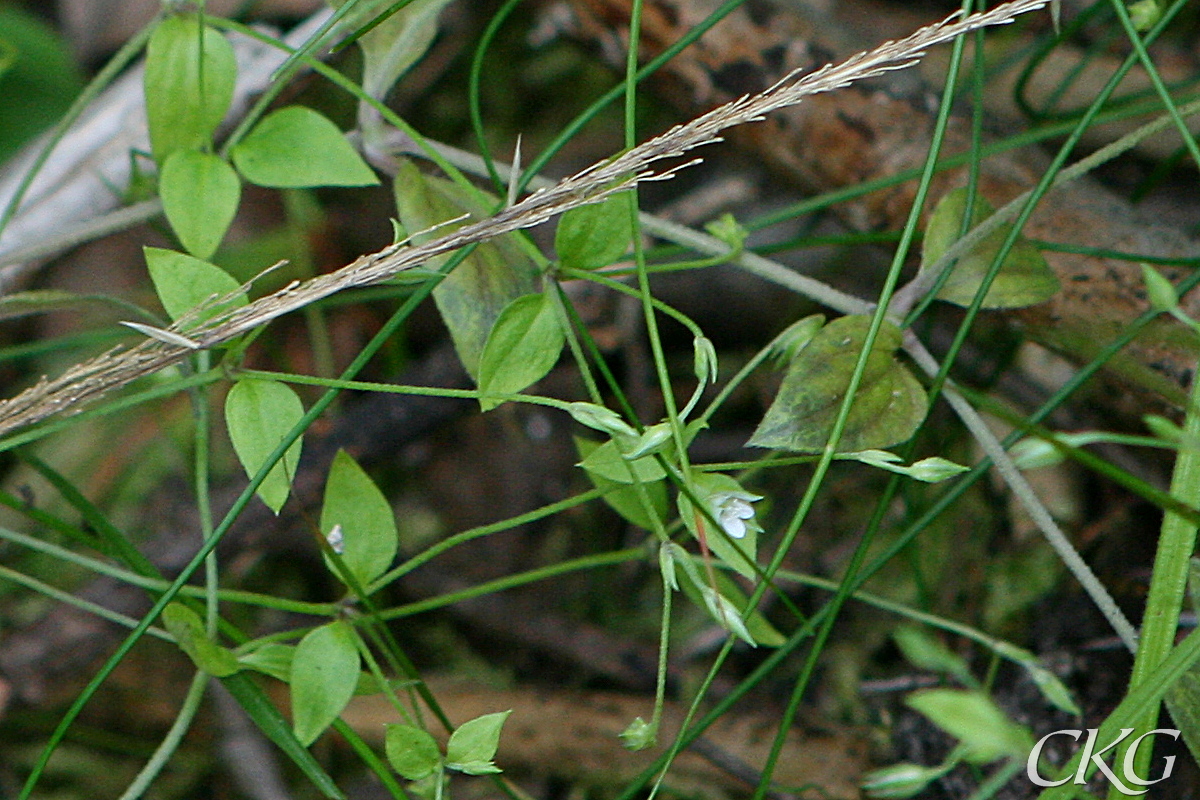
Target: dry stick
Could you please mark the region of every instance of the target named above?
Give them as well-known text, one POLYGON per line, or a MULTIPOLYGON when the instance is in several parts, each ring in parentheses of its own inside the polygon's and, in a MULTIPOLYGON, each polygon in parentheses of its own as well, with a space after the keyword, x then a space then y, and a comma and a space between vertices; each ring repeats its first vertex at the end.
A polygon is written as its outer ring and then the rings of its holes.
MULTIPOLYGON (((359 258, 339 270, 285 288, 247 305, 222 313, 202 325, 177 332, 203 348, 211 348, 288 313, 343 290, 378 283, 440 255, 503 234, 534 226, 564 211, 601 200, 644 181, 670 178, 682 165, 655 174, 649 167, 665 159, 680 156, 699 146, 720 141, 721 132, 733 126, 762 119, 769 112, 798 103, 805 97, 833 90, 915 64, 928 48, 980 28, 1009 23, 1018 15, 1045 7, 1053 0, 1016 0, 983 13, 962 17, 959 13, 906 37, 801 76, 793 72, 763 92, 731 101, 610 160, 602 161, 489 217, 420 245, 396 244, 359 258)), ((0 403, 0 436, 66 411, 173 363, 194 352, 191 346, 149 339, 127 350, 113 350, 74 367, 56 379, 45 379, 14 398, 0 403)))

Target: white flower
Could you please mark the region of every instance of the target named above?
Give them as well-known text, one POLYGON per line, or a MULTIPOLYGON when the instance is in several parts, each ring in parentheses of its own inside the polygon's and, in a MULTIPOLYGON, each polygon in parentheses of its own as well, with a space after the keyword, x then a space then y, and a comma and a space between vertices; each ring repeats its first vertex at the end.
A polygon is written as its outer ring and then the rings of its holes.
POLYGON ((743 539, 749 529, 760 530, 754 519, 755 513, 751 503, 759 501, 762 497, 742 491, 719 492, 709 497, 709 503, 714 515, 723 529, 732 539, 743 539))

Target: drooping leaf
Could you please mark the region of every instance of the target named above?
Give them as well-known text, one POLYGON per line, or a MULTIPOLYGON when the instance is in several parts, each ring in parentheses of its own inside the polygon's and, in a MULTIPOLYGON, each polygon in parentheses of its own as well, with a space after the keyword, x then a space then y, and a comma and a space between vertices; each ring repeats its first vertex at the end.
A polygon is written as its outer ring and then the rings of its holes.
MULTIPOLYGON (((1016 308, 1043 302, 1055 294, 1059 287, 1057 278, 1038 250, 1024 238, 1018 238, 1002 264, 983 302, 983 308, 1016 308)), ((1011 225, 1006 224, 1001 226, 967 254, 960 258, 938 293, 937 298, 962 306, 971 305, 993 260, 1012 229, 1011 225)), ((962 221, 966 212, 968 196, 966 187, 950 190, 940 201, 929 219, 922 250, 922 270, 931 267, 951 245, 958 240, 962 221)), ((976 196, 968 231, 992 215, 994 210, 983 197, 976 196)))
MULTIPOLYGON (((536 265, 510 236, 500 236, 478 245, 464 261, 438 285, 433 294, 440 313, 449 330, 460 360, 470 375, 478 377, 480 360, 486 341, 502 310, 519 297, 538 292, 539 277, 536 265)), ((394 191, 400 221, 417 243, 452 231, 455 226, 440 227, 436 232, 427 232, 431 227, 468 212, 480 219, 490 213, 490 208, 482 206, 462 188, 446 180, 423 175, 409 159, 400 163, 394 184, 394 191)), ((450 255, 430 261, 428 268, 439 269, 450 255)))
POLYGON ((433 773, 441 764, 441 756, 436 741, 427 731, 405 724, 386 724, 385 729, 385 752, 388 762, 397 773, 409 780, 419 780, 433 773))
POLYGON ((512 710, 483 715, 462 724, 452 733, 448 742, 446 759, 448 768, 474 775, 497 773, 502 771, 492 763, 498 746, 501 730, 505 721, 512 710))
POLYGON ((233 652, 219 645, 208 636, 203 622, 197 613, 181 603, 171 602, 162 612, 162 620, 165 627, 175 638, 177 644, 192 660, 199 669, 217 677, 224 677, 236 673, 241 667, 233 652))
POLYGON ((0 163, 28 140, 53 123, 66 110, 83 85, 67 42, 48 25, 16 4, 0 4, 0 163))
MULTIPOLYGON (((290 388, 280 382, 258 379, 244 378, 237 381, 227 395, 225 406, 226 423, 233 446, 248 476, 252 477, 262 468, 270 454, 279 446, 285 436, 303 416, 303 407, 299 398, 290 388)), ((273 466, 258 490, 259 497, 277 514, 290 493, 290 483, 296 472, 301 453, 302 439, 297 439, 285 452, 283 457, 273 466)))
POLYGON ((160 174, 159 188, 165 214, 179 240, 190 254, 200 259, 209 259, 218 247, 235 215, 240 197, 240 182, 235 171, 219 156, 192 150, 178 150, 167 157, 160 174))
POLYGON ((232 99, 237 67, 232 47, 219 32, 203 24, 201 15, 188 13, 163 18, 148 42, 144 82, 147 116, 153 157, 160 166, 174 151, 202 149, 210 145, 213 133, 224 117, 232 99))
POLYGON ((361 657, 356 645, 354 634, 348 623, 340 620, 319 627, 309 632, 296 647, 291 670, 291 692, 293 727, 296 738, 305 745, 311 744, 341 713, 353 695, 360 668, 361 657))
POLYGON ((727 513, 731 503, 736 503, 740 500, 745 508, 749 509, 750 498, 761 499, 744 491, 734 478, 721 473, 698 473, 692 476, 689 487, 718 525, 714 526, 707 516, 681 491, 676 498, 682 521, 695 538, 703 540, 714 556, 739 573, 754 581, 757 546, 757 534, 761 529, 752 516, 733 515, 736 520, 727 513), (741 527, 732 531, 720 528, 721 523, 728 528, 741 527))
POLYGON ((1032 745, 1032 738, 1026 730, 1009 720, 987 695, 979 691, 947 689, 931 689, 913 693, 905 701, 907 705, 925 716, 937 726, 959 740, 965 748, 964 758, 970 763, 982 765, 1007 757, 1023 758, 1027 756, 1032 745))
POLYGON ((261 186, 277 188, 296 188, 326 186, 362 186, 379 184, 379 180, 333 122, 315 110, 302 106, 289 106, 275 111, 265 117, 232 149, 231 156, 235 167, 247 181, 261 186))
MULTIPOLYGON (((369 584, 389 567, 396 554, 398 543, 398 533, 390 504, 372 480, 347 452, 339 450, 330 468, 325 489, 320 525, 321 532, 327 538, 335 525, 340 525, 342 533, 341 558, 345 566, 362 586, 369 584)), ((331 563, 330 570, 338 574, 331 563)))
POLYGON ((543 292, 520 297, 508 304, 500 313, 485 343, 480 359, 478 381, 481 409, 487 411, 502 403, 502 395, 521 391, 546 375, 557 362, 566 340, 552 298, 543 292))
MULTIPOLYGON (((610 467, 625 469, 624 464, 630 464, 640 471, 645 467, 640 461, 624 462, 612 441, 602 444, 576 436, 575 441, 578 452, 584 458, 581 463, 593 484, 605 492, 603 500, 626 520, 648 530, 654 530, 654 524, 639 498, 637 486, 630 485, 627 471, 622 473, 627 479, 618 482, 605 477, 603 473, 610 467), (609 448, 608 454, 622 463, 600 457, 605 465, 601 470, 590 469, 586 466, 589 458, 605 447, 609 448)), ((652 510, 659 520, 665 520, 668 506, 668 497, 665 482, 660 478, 642 482, 652 510)), ((655 459, 649 458, 647 462, 662 469, 655 459)))
MULTIPOLYGON (((786 449, 801 452, 818 452, 824 449, 832 430, 870 324, 869 317, 846 316, 829 323, 793 358, 774 401, 749 442, 750 446, 786 449)), ((892 356, 901 345, 901 334, 895 326, 884 322, 868 361, 838 447, 843 452, 886 448, 910 438, 926 415, 927 394, 908 369, 892 356)))
POLYGON ((235 295, 227 302, 220 304, 212 303, 217 298, 226 297, 237 291, 240 285, 232 276, 213 264, 177 251, 151 247, 143 247, 144 253, 150 275, 161 303, 172 320, 178 320, 193 308, 203 303, 208 305, 195 321, 205 320, 230 307, 246 305, 248 299, 241 293, 235 295))
POLYGON ((601 202, 582 206, 567 211, 560 217, 555 236, 555 247, 562 267, 570 269, 594 269, 607 266, 623 256, 631 245, 633 232, 628 193, 617 193, 601 202))

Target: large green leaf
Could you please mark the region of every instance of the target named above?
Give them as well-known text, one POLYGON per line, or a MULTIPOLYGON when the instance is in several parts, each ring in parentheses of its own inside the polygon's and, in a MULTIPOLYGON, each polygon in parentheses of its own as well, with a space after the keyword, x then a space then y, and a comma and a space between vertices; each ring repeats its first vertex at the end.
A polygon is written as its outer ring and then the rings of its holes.
POLYGON ((144 81, 147 115, 152 150, 156 162, 162 165, 170 154, 180 149, 202 149, 210 145, 213 133, 224 117, 232 99, 237 67, 232 47, 219 32, 205 25, 200 15, 190 13, 165 17, 159 24, 148 43, 144 81))
POLYGON ((278 188, 296 188, 326 186, 362 186, 379 184, 378 178, 349 143, 334 123, 315 110, 302 106, 290 106, 274 111, 263 119, 232 149, 231 156, 235 166, 245 179, 257 185, 278 188))
POLYGON ((164 308, 172 320, 177 320, 199 304, 210 303, 194 322, 202 321, 229 307, 245 305, 247 300, 244 294, 233 295, 232 299, 222 304, 212 304, 214 298, 232 295, 240 286, 234 278, 215 265, 197 258, 176 251, 150 247, 144 247, 144 253, 151 278, 164 308))
MULTIPOLYGON (((869 328, 870 319, 862 316, 848 316, 834 320, 817 333, 792 359, 776 397, 748 444, 752 446, 784 449, 802 452, 820 452, 827 443, 869 328)), ((927 399, 924 389, 907 368, 893 357, 901 342, 901 332, 893 325, 885 323, 875 342, 841 438, 837 446, 840 452, 886 448, 911 437, 926 415, 927 399)))
MULTIPOLYGON (((1018 238, 1002 264, 983 302, 983 308, 1016 308, 1044 302, 1060 289, 1057 278, 1038 250, 1024 238, 1018 238)), ((972 303, 992 262, 1012 229, 1011 225, 1005 223, 959 260, 939 291, 937 298, 965 307, 972 303)), ((952 244, 958 240, 969 196, 965 187, 952 190, 941 199, 930 218, 925 234, 922 251, 922 270, 932 266, 952 244)), ((973 228, 993 214, 994 209, 983 197, 977 196, 973 205, 971 222, 967 229, 973 228)))
POLYGON ((354 633, 347 622, 339 620, 311 630, 298 644, 293 658, 291 670, 291 691, 293 727, 296 738, 305 745, 311 744, 341 713, 353 695, 359 673, 361 660, 354 633))
MULTIPOLYGON (((530 257, 519 248, 511 236, 501 236, 479 245, 433 292, 440 314, 449 330, 460 359, 470 375, 478 377, 480 360, 486 341, 502 310, 520 296, 536 293, 539 287, 538 270, 530 257)), ((483 206, 462 188, 444 179, 424 176, 409 159, 400 163, 394 184, 394 190, 400 222, 418 243, 453 230, 450 225, 431 232, 427 229, 468 212, 480 219, 492 210, 483 206)), ((427 265, 433 269, 439 268, 449 256, 443 256, 427 265)))
POLYGON ((159 188, 165 214, 178 238, 188 252, 200 259, 209 259, 217 249, 236 213, 240 197, 240 182, 235 171, 222 159, 215 155, 192 150, 178 150, 167 157, 160 173, 159 188))
POLYGON ((478 382, 482 410, 487 411, 503 402, 503 396, 520 391, 544 377, 557 362, 566 339, 552 298, 545 292, 518 297, 502 310, 487 339, 480 358, 478 382))
POLYGON ((340 526, 341 542, 334 546, 335 551, 339 549, 343 563, 360 585, 365 586, 384 572, 390 565, 397 551, 398 535, 392 510, 387 500, 371 479, 346 451, 339 450, 330 468, 325 490, 320 525, 322 533, 328 539, 335 525, 340 526))
MULTIPOLYGON (((274 381, 244 378, 237 381, 227 395, 225 406, 226 425, 235 450, 248 476, 253 477, 264 465, 268 458, 303 415, 303 407, 298 396, 287 385, 274 381)), ((274 512, 278 512, 289 495, 291 481, 296 472, 301 454, 302 440, 298 439, 288 447, 281 459, 272 467, 259 487, 258 495, 274 512)))

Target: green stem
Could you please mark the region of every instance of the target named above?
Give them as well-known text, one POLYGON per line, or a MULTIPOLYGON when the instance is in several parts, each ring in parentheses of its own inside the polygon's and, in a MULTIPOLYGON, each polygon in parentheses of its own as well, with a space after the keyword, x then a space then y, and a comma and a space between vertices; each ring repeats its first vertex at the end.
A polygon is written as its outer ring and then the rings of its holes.
POLYGON ((210 676, 203 672, 197 672, 194 676, 180 711, 170 729, 150 759, 121 796, 121 800, 134 800, 141 797, 166 766, 168 762, 175 753, 198 711, 210 676))

